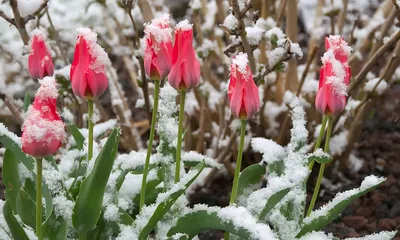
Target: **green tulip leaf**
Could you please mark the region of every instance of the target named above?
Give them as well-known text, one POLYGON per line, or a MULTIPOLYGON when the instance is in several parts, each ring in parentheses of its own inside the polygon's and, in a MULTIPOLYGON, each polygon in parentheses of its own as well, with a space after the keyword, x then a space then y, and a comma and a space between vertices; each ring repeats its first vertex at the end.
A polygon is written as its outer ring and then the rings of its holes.
POLYGON ((29 240, 24 230, 15 217, 13 213, 11 205, 9 201, 10 200, 6 200, 3 206, 3 214, 6 222, 14 239, 23 240, 29 240))
POLYGON ((65 220, 64 220, 62 216, 56 216, 54 212, 52 212, 50 216, 42 225, 42 235, 43 239, 66 239, 67 235, 67 224, 65 220))
POLYGON ((140 232, 139 236, 139 240, 143 240, 147 239, 147 238, 158 222, 166 213, 180 196, 185 193, 186 189, 190 186, 203 170, 205 165, 204 162, 201 162, 186 175, 186 181, 181 181, 174 186, 182 186, 180 187, 175 187, 165 194, 169 197, 164 198, 155 204, 157 205, 156 209, 144 227, 140 232))
POLYGON ((4 147, 12 151, 16 160, 17 158, 21 163, 25 165, 25 166, 29 171, 33 171, 34 165, 35 160, 30 156, 26 154, 22 151, 20 143, 20 139, 13 133, 8 131, 2 123, 0 123, 0 129, 4 128, 5 131, 0 131, 0 142, 3 143, 4 147))
POLYGON ((68 130, 71 134, 73 137, 75 141, 75 145, 77 149, 82 150, 84 145, 85 138, 84 137, 80 132, 78 128, 73 124, 68 124, 67 126, 68 130))
POLYGON ((264 208, 262 210, 258 218, 259 219, 261 220, 265 218, 266 215, 275 207, 277 203, 279 203, 281 199, 283 199, 290 190, 290 188, 286 188, 276 192, 269 197, 264 208))
POLYGON ((25 95, 24 101, 24 105, 23 105, 25 113, 27 111, 32 102, 32 98, 29 92, 28 91, 25 95))
POLYGON ((275 239, 272 230, 265 224, 257 223, 255 218, 254 220, 251 215, 244 207, 236 207, 232 206, 225 208, 200 206, 200 208, 192 211, 179 218, 174 227, 173 227, 168 231, 167 236, 170 237, 178 233, 184 234, 188 235, 189 239, 193 238, 203 231, 212 230, 222 230, 238 236, 238 239, 259 239, 252 234, 255 229, 264 229, 263 234, 264 239, 275 239), (242 221, 241 217, 245 219, 249 220, 253 223, 242 221), (240 214, 231 214, 234 212, 240 212, 240 214))
POLYGON ((308 155, 308 162, 309 164, 316 161, 317 162, 321 164, 324 163, 328 163, 332 161, 334 159, 327 153, 323 152, 323 150, 322 149, 318 149, 318 150, 308 155))
POLYGON ((17 199, 17 212, 23 222, 34 229, 35 229, 36 215, 36 203, 34 199, 35 196, 31 196, 22 188, 21 188, 18 194, 17 199))
POLYGON ((109 178, 118 148, 119 139, 120 133, 120 129, 114 129, 108 138, 103 148, 97 157, 97 158, 92 171, 82 183, 80 189, 73 211, 72 219, 73 225, 79 234, 86 234, 96 226, 101 213, 103 198, 108 179, 109 178))
POLYGON ((261 180, 263 176, 266 172, 266 167, 259 164, 253 164, 244 169, 240 174, 238 186, 238 190, 237 195, 238 197, 241 196, 244 192, 246 188, 251 187, 251 186, 256 184, 260 184, 261 180))
POLYGON ((367 176, 364 180, 359 188, 354 189, 350 190, 337 194, 335 198, 330 202, 326 205, 322 207, 318 210, 312 212, 309 217, 306 217, 303 222, 303 226, 299 232, 296 237, 301 237, 308 233, 314 231, 318 231, 326 227, 330 223, 338 217, 342 212, 347 207, 355 200, 367 193, 371 191, 380 185, 384 182, 384 178, 378 178, 374 176, 367 176))
POLYGON ((18 162, 15 158, 13 153, 8 149, 5 150, 3 161, 3 169, 2 173, 3 183, 6 187, 5 192, 5 196, 11 206, 12 210, 16 213, 16 201, 17 197, 20 187, 19 173, 18 166, 18 162))

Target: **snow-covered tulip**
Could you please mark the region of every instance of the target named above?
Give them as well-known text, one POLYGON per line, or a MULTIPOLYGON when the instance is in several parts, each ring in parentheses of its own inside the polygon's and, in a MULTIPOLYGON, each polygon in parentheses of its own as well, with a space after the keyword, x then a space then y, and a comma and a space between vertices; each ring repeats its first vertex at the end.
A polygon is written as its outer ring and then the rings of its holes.
POLYGON ((193 34, 192 25, 186 20, 182 20, 175 28, 175 40, 172 55, 172 66, 171 71, 168 77, 168 80, 171 86, 178 90, 184 90, 192 88, 198 85, 200 81, 200 65, 195 55, 195 51, 192 45, 193 39, 193 34))
POLYGON ((58 96, 58 92, 55 83, 55 79, 52 77, 46 77, 40 81, 39 79, 40 86, 36 94, 33 104, 29 108, 26 114, 26 118, 22 127, 22 150, 26 153, 36 158, 42 158, 53 154, 57 151, 65 137, 65 126, 56 110, 56 101, 58 96))
POLYGON ((244 120, 251 118, 260 108, 260 100, 259 96, 258 89, 253 79, 252 74, 250 68, 248 64, 248 59, 247 54, 241 53, 238 55, 233 57, 232 62, 230 66, 230 79, 228 89, 228 97, 232 113, 238 118, 244 120))
POLYGON ((328 36, 325 40, 326 51, 322 58, 323 65, 320 71, 320 75, 319 88, 316 96, 315 105, 319 112, 325 115, 335 115, 343 111, 346 105, 347 87, 349 85, 351 73, 350 72, 350 68, 348 64, 348 59, 351 49, 343 39, 339 36, 328 36))
POLYGON ((105 51, 96 43, 97 39, 97 34, 93 32, 88 28, 77 28, 78 34, 73 61, 71 65, 70 74, 72 89, 75 95, 83 99, 92 99, 97 97, 104 93, 108 86, 108 82, 105 70, 105 66, 109 64, 109 59, 105 51))
POLYGON ((168 14, 163 14, 161 17, 153 19, 150 23, 145 25, 145 40, 146 46, 144 56, 144 65, 146 74, 153 80, 159 80, 165 78, 169 73, 171 69, 172 40, 171 29, 169 24, 170 20, 168 14))
POLYGON ((46 37, 39 29, 35 29, 31 34, 31 39, 29 45, 30 52, 28 58, 28 69, 30 74, 32 78, 40 79, 47 76, 52 76, 54 71, 54 67, 49 47, 46 43, 46 37))
POLYGON ((142 180, 139 208, 140 210, 144 207, 147 179, 147 175, 149 171, 150 157, 152 152, 152 148, 155 131, 155 125, 157 121, 157 115, 158 103, 160 88, 160 80, 165 78, 170 73, 171 67, 172 37, 171 32, 172 30, 169 25, 169 15, 164 13, 161 17, 154 19, 148 24, 145 25, 145 38, 146 46, 144 54, 144 65, 146 74, 152 79, 154 80, 154 98, 152 116, 149 139, 144 168, 142 180))

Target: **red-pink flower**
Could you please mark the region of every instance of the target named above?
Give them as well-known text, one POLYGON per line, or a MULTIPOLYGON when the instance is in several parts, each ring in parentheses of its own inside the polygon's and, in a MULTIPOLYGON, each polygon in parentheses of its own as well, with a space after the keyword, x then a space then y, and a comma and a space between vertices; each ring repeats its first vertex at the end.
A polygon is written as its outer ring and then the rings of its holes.
POLYGON ((349 84, 351 75, 348 63, 348 57, 351 51, 351 49, 343 39, 339 36, 331 36, 325 39, 326 52, 322 58, 323 65, 320 71, 320 75, 319 88, 316 96, 315 105, 318 111, 325 115, 335 115, 343 111, 346 105, 347 87, 349 84))
POLYGON ((228 98, 230 103, 230 107, 233 114, 238 118, 244 120, 251 118, 260 108, 260 101, 258 89, 253 79, 251 71, 249 67, 248 62, 247 54, 242 53, 238 55, 233 57, 232 62, 230 66, 230 79, 228 89, 228 98))
POLYGON ((184 90, 192 88, 198 85, 200 81, 200 65, 198 61, 195 56, 195 51, 192 45, 193 39, 193 33, 192 26, 186 19, 177 24, 175 31, 175 39, 174 46, 172 54, 172 66, 171 71, 168 77, 168 80, 171 86, 178 90, 184 90))
POLYGON ((28 69, 31 77, 40 79, 44 77, 53 75, 54 67, 52 59, 49 48, 46 43, 46 38, 40 30, 36 29, 30 34, 32 35, 31 40, 29 44, 30 52, 28 59, 28 69))
POLYGON ((108 82, 105 70, 105 66, 109 64, 109 59, 105 51, 96 43, 97 39, 97 34, 93 32, 88 28, 77 28, 78 34, 73 61, 71 65, 70 74, 72 89, 75 95, 83 99, 92 99, 97 97, 104 93, 108 86, 108 82))
POLYGON ((36 158, 42 158, 53 154, 57 151, 65 137, 65 126, 56 110, 56 100, 58 96, 58 92, 55 83, 55 79, 52 77, 46 77, 42 80, 39 80, 41 86, 39 88, 36 94, 34 102, 29 108, 26 114, 26 118, 22 127, 22 135, 21 139, 22 143, 22 150, 26 153, 36 158))
POLYGON ((171 32, 172 30, 169 24, 169 14, 164 14, 160 17, 152 20, 150 24, 145 25, 145 40, 146 46, 144 56, 144 65, 146 74, 153 80, 159 80, 165 78, 169 73, 171 69, 172 38, 171 32))

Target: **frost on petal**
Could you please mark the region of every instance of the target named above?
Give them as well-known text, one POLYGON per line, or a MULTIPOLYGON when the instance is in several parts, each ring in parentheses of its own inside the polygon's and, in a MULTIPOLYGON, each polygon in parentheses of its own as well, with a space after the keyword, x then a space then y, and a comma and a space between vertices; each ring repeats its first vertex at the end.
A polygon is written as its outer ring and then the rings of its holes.
POLYGON ((104 73, 105 69, 105 66, 107 66, 111 64, 107 54, 101 46, 97 44, 97 34, 94 32, 89 28, 79 28, 77 29, 78 33, 78 37, 77 42, 81 38, 85 39, 87 46, 89 50, 89 54, 92 58, 89 67, 91 69, 96 73, 104 73))

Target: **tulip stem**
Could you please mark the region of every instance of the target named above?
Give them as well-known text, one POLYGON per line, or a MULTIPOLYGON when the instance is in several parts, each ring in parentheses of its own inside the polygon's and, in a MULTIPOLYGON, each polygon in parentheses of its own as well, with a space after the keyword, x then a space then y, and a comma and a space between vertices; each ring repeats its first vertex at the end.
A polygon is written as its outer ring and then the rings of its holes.
POLYGON ((145 201, 145 197, 147 180, 147 176, 149 169, 150 158, 152 151, 152 146, 155 133, 155 126, 157 119, 157 115, 158 103, 160 88, 160 80, 155 80, 154 97, 154 101, 152 115, 150 133, 147 152, 146 157, 143 174, 141 190, 140 199, 139 209, 141 210, 143 208, 145 201))
MULTIPOLYGON (((241 131, 239 147, 238 152, 236 165, 235 169, 234 178, 231 195, 230 198, 230 205, 234 204, 236 202, 237 198, 238 185, 239 181, 239 176, 241 168, 241 164, 242 160, 244 143, 246 128, 247 121, 242 119, 241 124, 241 131)), ((229 240, 229 232, 225 232, 224 237, 225 240, 229 240)))
MULTIPOLYGON (((326 125, 328 118, 328 116, 324 115, 321 127, 318 138, 317 137, 317 141, 316 144, 314 148, 314 153, 320 146, 321 142, 324 135, 326 125)), ((309 165, 309 171, 311 171, 315 162, 316 161, 312 161, 309 165)))
POLYGON ((93 152, 93 128, 94 126, 92 116, 93 118, 93 101, 91 100, 87 100, 88 104, 88 128, 89 132, 88 149, 88 160, 89 162, 92 158, 93 152))
POLYGON ((36 159, 36 207, 36 235, 38 238, 40 240, 42 239, 41 229, 42 221, 42 159, 36 159))
POLYGON ((175 179, 175 183, 179 182, 180 178, 180 172, 181 154, 181 147, 183 138, 182 135, 183 130, 184 112, 185 101, 186 91, 184 90, 180 90, 180 107, 179 116, 178 131, 178 135, 176 152, 175 179))
MULTIPOLYGON (((318 196, 319 191, 322 180, 323 175, 324 173, 325 163, 322 163, 320 167, 318 176, 314 191, 312 197, 306 216, 309 216, 314 207, 316 200, 318 196)), ((326 154, 329 150, 329 146, 330 140, 333 124, 333 120, 331 116, 327 117, 328 124, 327 133, 325 141, 324 152, 326 152, 326 154)))

